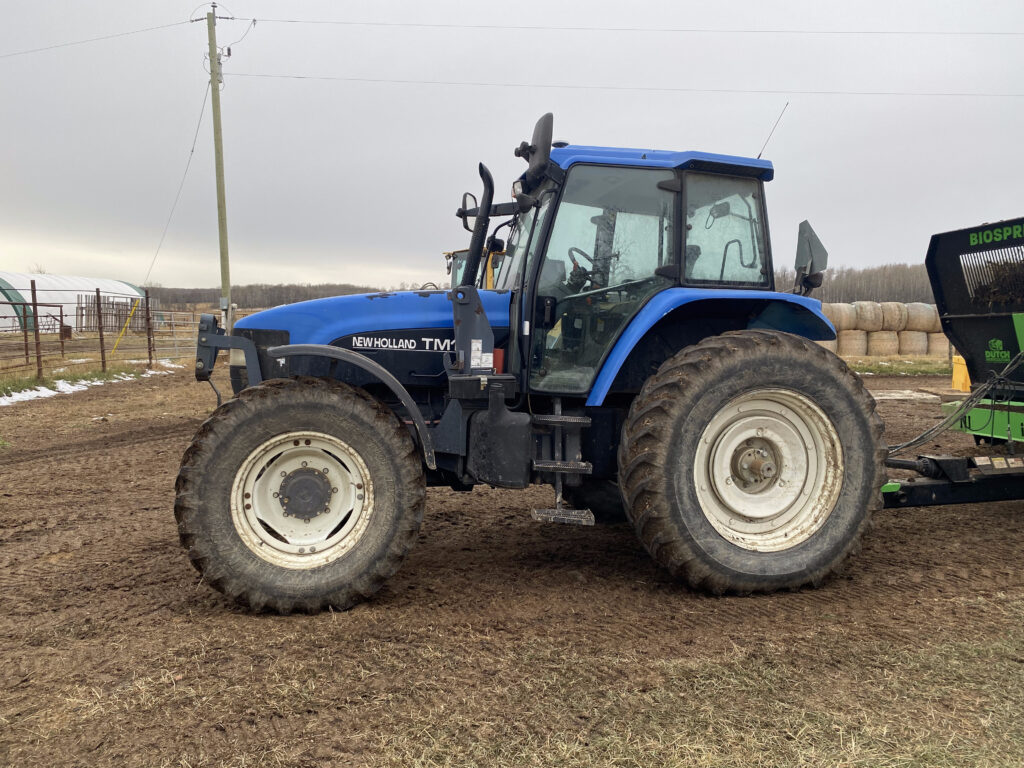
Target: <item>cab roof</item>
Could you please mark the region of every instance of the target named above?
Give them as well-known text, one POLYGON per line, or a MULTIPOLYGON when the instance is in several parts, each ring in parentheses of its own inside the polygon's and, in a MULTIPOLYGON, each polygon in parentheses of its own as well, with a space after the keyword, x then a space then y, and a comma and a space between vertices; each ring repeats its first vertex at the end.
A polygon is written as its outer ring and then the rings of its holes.
POLYGON ((690 151, 679 152, 658 150, 569 145, 552 148, 550 159, 564 170, 578 163, 661 168, 675 168, 706 171, 753 177, 769 182, 774 177, 774 169, 770 161, 759 159, 690 151))

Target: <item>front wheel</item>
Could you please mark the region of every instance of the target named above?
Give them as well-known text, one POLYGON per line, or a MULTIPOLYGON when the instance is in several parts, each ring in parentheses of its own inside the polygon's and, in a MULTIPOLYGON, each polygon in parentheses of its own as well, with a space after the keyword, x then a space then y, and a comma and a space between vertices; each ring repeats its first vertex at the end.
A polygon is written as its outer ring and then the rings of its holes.
POLYGON ((186 451, 178 478, 175 510, 181 539, 193 563, 213 587, 251 607, 286 613, 296 610, 345 609, 372 595, 397 568, 416 537, 424 509, 425 483, 421 460, 408 432, 391 411, 362 392, 340 383, 315 379, 272 380, 243 391, 212 414, 186 451))
POLYGON ((676 577, 706 591, 748 593, 820 584, 857 546, 872 511, 880 506, 884 451, 881 445, 882 426, 872 399, 859 380, 836 356, 798 336, 766 331, 740 331, 710 338, 671 357, 645 385, 633 404, 625 424, 619 454, 619 475, 628 514, 651 556, 676 577))

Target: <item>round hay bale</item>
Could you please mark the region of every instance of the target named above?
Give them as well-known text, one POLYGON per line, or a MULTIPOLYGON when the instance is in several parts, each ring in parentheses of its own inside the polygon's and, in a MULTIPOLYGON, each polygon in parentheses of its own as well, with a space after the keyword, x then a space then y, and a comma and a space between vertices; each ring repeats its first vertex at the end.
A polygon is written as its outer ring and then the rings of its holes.
POLYGON ((905 330, 907 322, 907 308, 905 304, 901 302, 882 302, 880 306, 882 314, 882 330, 891 331, 900 331, 905 330))
POLYGON ((867 332, 860 330, 844 330, 838 332, 837 345, 837 354, 842 357, 864 357, 867 353, 867 332))
POLYGON ((911 356, 925 356, 928 352, 928 334, 920 331, 903 331, 899 333, 899 354, 911 356))
POLYGON ((884 357, 897 355, 899 351, 899 340, 895 331, 876 331, 867 333, 867 355, 871 357, 884 357))
POLYGON ((820 341, 814 342, 824 348, 835 354, 837 354, 838 340, 829 340, 825 341, 820 341))
POLYGON ((916 302, 907 304, 907 322, 905 328, 908 331, 931 332, 938 321, 938 315, 935 305, 916 302))
POLYGON ((950 342, 944 333, 939 332, 935 333, 927 333, 927 355, 931 357, 940 357, 945 358, 949 356, 950 348, 950 342))
POLYGON ((822 304, 822 310, 827 319, 831 322, 837 331, 846 330, 852 330, 856 328, 856 310, 851 304, 843 303, 822 304))
POLYGON ((934 319, 932 327, 927 331, 930 333, 944 333, 944 328, 943 328, 940 314, 938 312, 937 307, 935 307, 935 312, 934 319))
POLYGON ((863 331, 874 332, 882 329, 882 315, 881 306, 878 302, 866 301, 858 301, 853 304, 856 311, 856 328, 863 331))

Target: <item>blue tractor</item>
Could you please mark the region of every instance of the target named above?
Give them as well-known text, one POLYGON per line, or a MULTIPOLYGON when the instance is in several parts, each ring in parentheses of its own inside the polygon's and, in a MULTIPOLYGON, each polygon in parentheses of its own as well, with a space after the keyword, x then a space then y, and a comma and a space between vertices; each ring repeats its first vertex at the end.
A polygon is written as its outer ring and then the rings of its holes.
POLYGON ((512 489, 547 483, 555 490, 552 508, 532 511, 537 520, 580 524, 627 518, 652 557, 676 578, 708 593, 752 593, 820 584, 856 548, 873 509, 880 506, 884 451, 873 399, 840 359, 813 341, 836 337, 809 290, 819 285, 827 255, 806 221, 800 226, 796 286, 776 292, 763 191, 774 170, 768 161, 703 153, 551 144, 552 118, 548 113, 515 152, 529 163, 507 202, 495 203, 492 176, 481 163, 482 199, 466 194, 457 214, 472 234, 469 250, 450 291, 429 290, 336 297, 277 307, 244 318, 226 335, 213 316, 203 316, 199 332, 195 375, 209 381, 219 349, 229 349, 233 398, 217 408, 186 450, 176 486, 179 535, 193 563, 211 585, 253 609, 282 612, 348 608, 372 595, 397 569, 418 535, 428 485, 468 492, 476 483, 512 489))

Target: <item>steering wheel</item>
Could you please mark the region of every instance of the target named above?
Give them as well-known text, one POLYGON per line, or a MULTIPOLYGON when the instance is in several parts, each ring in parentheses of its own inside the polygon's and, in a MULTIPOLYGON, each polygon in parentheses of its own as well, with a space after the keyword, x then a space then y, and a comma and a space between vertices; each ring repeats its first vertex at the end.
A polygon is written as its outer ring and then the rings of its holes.
POLYGON ((570 260, 574 267, 581 268, 574 255, 575 254, 580 256, 587 260, 593 267, 594 261, 592 257, 576 247, 570 247, 568 250, 568 255, 570 260))

